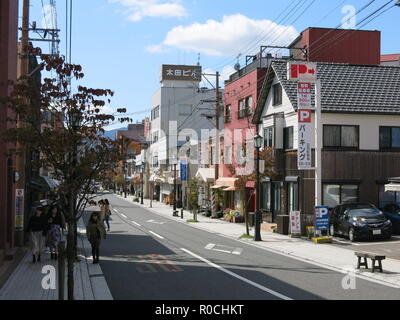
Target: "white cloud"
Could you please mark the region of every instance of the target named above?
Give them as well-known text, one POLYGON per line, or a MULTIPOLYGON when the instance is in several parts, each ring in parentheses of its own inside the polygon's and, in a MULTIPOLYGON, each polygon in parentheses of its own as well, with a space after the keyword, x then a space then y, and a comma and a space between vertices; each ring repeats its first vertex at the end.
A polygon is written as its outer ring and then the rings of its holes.
MULTIPOLYGON (((280 45, 287 45, 299 35, 296 29, 292 26, 279 25, 269 20, 253 20, 241 14, 237 14, 223 17, 222 21, 218 21, 211 19, 202 24, 198 22, 188 26, 178 26, 169 31, 164 41, 158 46, 171 47, 198 52, 213 56, 230 56, 234 53, 236 53, 249 43, 255 38, 260 39, 262 34, 268 36, 259 44, 280 45)), ((241 54, 249 54, 253 52, 244 52, 241 54)))
MULTIPOLYGON (((236 72, 232 66, 229 65, 224 67, 220 73, 220 86, 222 87, 224 86, 224 82, 229 79, 230 75, 231 75, 236 72)), ((212 76, 207 76, 207 78, 212 84, 215 88, 216 82, 216 78, 212 76)), ((203 73, 208 74, 216 74, 216 71, 212 69, 206 68, 208 69, 203 70, 203 73)), ((203 80, 200 85, 202 87, 208 87, 211 85, 205 80, 203 80)))
POLYGON ((161 45, 151 45, 147 47, 146 46, 146 51, 150 52, 151 53, 164 53, 168 51, 169 50, 165 47, 161 45))
POLYGON ((135 22, 139 21, 146 17, 165 17, 170 18, 172 17, 177 18, 186 17, 188 13, 185 7, 181 4, 181 0, 108 0, 112 3, 119 3, 127 8, 125 13, 128 20, 135 22))

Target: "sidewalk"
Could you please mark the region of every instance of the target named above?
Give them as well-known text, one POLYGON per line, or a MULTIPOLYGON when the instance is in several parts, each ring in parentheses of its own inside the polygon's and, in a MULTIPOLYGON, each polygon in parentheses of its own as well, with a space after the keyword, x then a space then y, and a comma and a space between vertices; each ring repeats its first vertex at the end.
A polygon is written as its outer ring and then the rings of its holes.
MULTIPOLYGON (((51 289, 47 290, 42 288, 42 280, 49 273, 42 273, 43 266, 53 266, 57 271, 57 261, 51 260, 49 253, 44 253, 40 263, 33 264, 30 251, 26 250, 26 254, 0 290, 0 300, 58 300, 58 289, 53 290, 51 289)), ((78 223, 78 256, 81 262, 75 263, 74 272, 74 276, 75 286, 74 290, 75 300, 111 300, 113 299, 99 265, 97 264, 93 265, 92 262, 90 245, 86 237, 86 230, 82 218, 78 223)), ((67 299, 67 283, 66 281, 64 298, 67 299)), ((58 280, 56 280, 56 286, 58 286, 58 280)))
MULTIPOLYGON (((400 260, 390 259, 383 260, 383 273, 373 273, 368 269, 356 270, 357 259, 354 254, 355 250, 341 248, 328 244, 315 244, 307 240, 301 239, 295 239, 282 235, 262 230, 261 232, 262 242, 255 242, 250 239, 239 239, 245 232, 245 228, 244 224, 235 224, 219 219, 211 219, 199 214, 197 218, 199 222, 189 224, 190 226, 229 238, 270 251, 313 264, 336 271, 344 273, 353 272, 360 278, 376 282, 396 288, 400 288, 400 260)), ((153 201, 151 209, 149 200, 145 198, 143 207, 165 217, 184 223, 189 219, 193 219, 193 214, 187 211, 183 211, 183 219, 181 219, 181 212, 179 209, 179 217, 172 217, 173 211, 172 207, 153 201)), ((133 203, 133 197, 128 195, 126 199, 118 195, 121 198, 133 203)), ((249 233, 253 236, 253 230, 249 233)), ((134 203, 140 206, 142 206, 138 203, 134 203)))

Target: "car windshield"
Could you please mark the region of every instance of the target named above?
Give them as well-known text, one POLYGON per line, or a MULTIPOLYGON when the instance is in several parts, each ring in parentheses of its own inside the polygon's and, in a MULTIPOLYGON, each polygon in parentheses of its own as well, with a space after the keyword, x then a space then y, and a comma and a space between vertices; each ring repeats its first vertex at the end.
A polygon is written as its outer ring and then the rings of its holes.
POLYGON ((348 205, 344 205, 344 208, 348 210, 359 209, 375 209, 375 207, 373 205, 369 204, 346 204, 348 205))
POLYGON ((356 208, 358 209, 349 210, 348 212, 349 216, 356 217, 365 217, 380 216, 384 214, 376 208, 359 208, 361 209, 356 208))

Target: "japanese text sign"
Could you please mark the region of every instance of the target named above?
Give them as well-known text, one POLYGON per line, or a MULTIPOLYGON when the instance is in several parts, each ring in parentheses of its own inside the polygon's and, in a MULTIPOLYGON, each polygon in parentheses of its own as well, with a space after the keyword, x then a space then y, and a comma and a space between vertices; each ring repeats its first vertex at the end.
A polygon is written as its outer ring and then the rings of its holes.
POLYGON ((298 101, 298 109, 311 109, 313 108, 312 103, 312 95, 313 97, 312 90, 312 86, 313 84, 309 82, 298 82, 297 85, 297 89, 298 95, 297 93, 298 101))
POLYGON ((290 226, 291 234, 301 234, 301 224, 300 215, 300 211, 291 211, 290 214, 290 226))
POLYGON ((298 110, 298 118, 299 116, 298 123, 298 169, 303 170, 312 169, 312 111, 304 109, 302 110, 298 110))
POLYGON ((161 81, 168 80, 191 81, 201 82, 202 76, 202 67, 200 66, 173 65, 162 65, 161 72, 161 81))

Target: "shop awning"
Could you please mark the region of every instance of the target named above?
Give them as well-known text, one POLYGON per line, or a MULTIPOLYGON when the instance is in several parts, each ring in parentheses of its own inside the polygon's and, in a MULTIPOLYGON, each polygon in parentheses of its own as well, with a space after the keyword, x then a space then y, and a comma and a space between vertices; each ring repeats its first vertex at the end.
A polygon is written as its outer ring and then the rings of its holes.
POLYGON ((150 182, 161 183, 165 182, 165 178, 161 177, 157 175, 154 174, 150 176, 149 180, 150 182))
POLYGON ((215 169, 205 168, 199 168, 196 174, 196 178, 198 178, 207 183, 211 182, 215 180, 215 169))
POLYGON ((222 177, 224 178, 219 178, 216 182, 215 186, 211 187, 213 189, 223 188, 227 188, 231 187, 236 188, 236 184, 239 179, 238 178, 234 178, 222 177))
POLYGON ((60 184, 59 181, 56 180, 46 176, 37 176, 39 177, 34 177, 30 179, 30 185, 37 190, 41 192, 49 192, 58 188, 60 184))
POLYGON ((391 183, 386 185, 385 186, 385 192, 389 191, 393 191, 400 192, 400 183, 391 183))
POLYGON ((225 191, 235 191, 238 189, 234 187, 229 187, 225 189, 222 190, 225 191))

